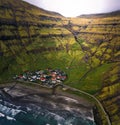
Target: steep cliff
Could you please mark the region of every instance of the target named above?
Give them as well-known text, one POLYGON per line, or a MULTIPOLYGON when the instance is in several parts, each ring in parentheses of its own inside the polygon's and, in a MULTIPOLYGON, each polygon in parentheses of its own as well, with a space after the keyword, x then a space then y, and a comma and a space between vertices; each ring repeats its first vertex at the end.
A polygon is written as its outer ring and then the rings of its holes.
POLYGON ((84 53, 84 60, 89 66, 89 68, 85 74, 84 74, 82 79, 79 80, 81 80, 84 78, 88 79, 88 84, 95 81, 97 85, 101 80, 101 91, 100 89, 97 95, 98 96, 109 115, 112 123, 112 125, 120 125, 120 91, 119 93, 120 87, 120 11, 110 13, 105 15, 105 14, 87 16, 83 16, 76 19, 76 18, 69 21, 69 25, 67 27, 75 37, 78 41, 84 53), (100 71, 101 73, 103 73, 100 78, 98 82, 95 80, 100 71), (89 74, 94 72, 95 69, 98 70, 97 74, 91 75, 91 77, 89 77, 90 75, 89 74), (105 66, 107 64, 109 68, 102 71, 102 72, 101 71, 103 66, 105 66), (79 39, 83 39, 80 42, 79 39))
MULTIPOLYGON (((113 13, 96 15, 84 16, 79 17, 75 18, 65 18, 58 14, 53 12, 46 11, 19 0, 15 1, 16 0, 0 0, 0 82, 11 80, 14 75, 22 73, 26 70, 35 70, 49 68, 47 67, 61 69, 68 74, 68 79, 64 82, 73 87, 89 92, 93 94, 97 93, 96 95, 100 100, 104 106, 109 115, 113 125, 119 125, 120 121, 120 95, 119 91, 120 87, 120 27, 120 12, 118 11, 113 13)), ((103 120, 103 124, 105 124, 104 119, 103 120)))
MULTIPOLYGON (((26 70, 33 70, 37 68, 44 67, 43 65, 44 65, 43 61, 49 65, 49 59, 46 61, 48 57, 44 57, 47 56, 53 56, 52 52, 65 51, 69 52, 69 46, 76 44, 74 39, 70 32, 63 27, 61 22, 63 17, 60 15, 56 13, 46 11, 33 6, 24 2, 20 1, 20 0, 16 2, 15 0, 0 0, 0 32, 1 30, 0 37, 0 54, 1 62, 0 73, 2 76, 0 80, 5 79, 14 73, 18 73, 23 71, 26 70)), ((53 62, 51 61, 50 61, 51 64, 53 62)))

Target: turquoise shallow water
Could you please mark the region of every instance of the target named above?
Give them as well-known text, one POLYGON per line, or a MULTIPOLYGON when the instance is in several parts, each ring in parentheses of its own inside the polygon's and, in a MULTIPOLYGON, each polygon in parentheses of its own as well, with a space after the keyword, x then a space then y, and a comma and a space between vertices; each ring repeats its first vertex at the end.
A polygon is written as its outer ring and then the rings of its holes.
POLYGON ((1 94, 0 96, 0 125, 95 125, 94 121, 89 117, 87 116, 85 116, 84 112, 83 114, 73 109, 73 110, 60 109, 44 108, 43 109, 42 105, 39 106, 34 104, 30 104, 28 105, 20 103, 19 105, 14 104, 14 103, 9 100, 4 99, 4 98, 1 94))

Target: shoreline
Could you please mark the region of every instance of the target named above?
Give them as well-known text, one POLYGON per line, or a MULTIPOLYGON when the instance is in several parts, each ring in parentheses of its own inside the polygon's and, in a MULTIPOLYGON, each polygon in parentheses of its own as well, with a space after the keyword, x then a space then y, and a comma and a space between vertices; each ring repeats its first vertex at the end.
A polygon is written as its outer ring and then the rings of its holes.
POLYGON ((11 101, 15 103, 13 104, 19 105, 26 106, 30 104, 32 104, 38 106, 42 106, 44 110, 44 108, 52 110, 59 109, 60 112, 64 110, 63 109, 70 111, 74 109, 75 111, 80 113, 81 114, 85 114, 85 117, 90 120, 95 122, 93 108, 93 104, 87 100, 81 97, 73 95, 69 93, 61 91, 57 91, 57 93, 53 95, 51 89, 48 89, 41 87, 38 88, 37 86, 31 87, 33 86, 28 86, 23 84, 17 83, 11 83, 4 85, 0 86, 0 88, 3 92, 6 97, 10 98, 11 101))
MULTIPOLYGON (((14 82, 15 83, 11 83, 1 84, 0 86, 0 90, 4 88, 8 88, 12 89, 10 91, 16 87, 18 86, 19 87, 15 89, 18 89, 20 88, 23 92, 21 93, 25 93, 22 95, 29 94, 40 94, 40 93, 44 94, 55 95, 59 95, 64 96, 78 100, 80 102, 82 103, 80 104, 83 104, 87 107, 93 107, 94 105, 94 104, 85 98, 81 96, 81 97, 77 95, 69 93, 63 90, 59 90, 54 94, 52 94, 52 89, 50 88, 43 87, 39 85, 34 84, 36 85, 33 86, 32 84, 32 86, 25 83, 26 84, 22 83, 22 85, 19 81, 18 83, 14 82)), ((19 94, 17 91, 17 90, 16 91, 17 93, 10 93, 10 94, 8 93, 10 96, 14 98, 14 96, 17 97, 17 96, 16 94, 20 95, 19 94)), ((9 90, 8 91, 9 93, 9 90)))

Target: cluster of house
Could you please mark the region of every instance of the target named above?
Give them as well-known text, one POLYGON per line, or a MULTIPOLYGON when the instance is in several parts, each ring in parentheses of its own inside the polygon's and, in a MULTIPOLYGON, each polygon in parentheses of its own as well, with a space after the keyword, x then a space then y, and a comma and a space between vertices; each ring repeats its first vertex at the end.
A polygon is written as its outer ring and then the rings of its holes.
POLYGON ((13 78, 17 80, 28 81, 32 82, 36 82, 40 83, 39 82, 43 85, 51 87, 56 84, 58 83, 62 83, 67 77, 67 74, 64 72, 58 69, 54 70, 50 69, 45 69, 47 70, 40 70, 33 72, 27 71, 22 74, 14 76, 13 78))

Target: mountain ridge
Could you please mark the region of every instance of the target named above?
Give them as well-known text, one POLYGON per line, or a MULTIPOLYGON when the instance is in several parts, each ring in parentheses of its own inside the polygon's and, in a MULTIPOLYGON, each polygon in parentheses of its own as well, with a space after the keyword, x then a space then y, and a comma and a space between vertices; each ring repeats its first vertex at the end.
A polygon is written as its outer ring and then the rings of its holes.
POLYGON ((117 11, 113 11, 104 13, 98 13, 94 14, 96 13, 92 14, 83 14, 79 16, 76 17, 82 17, 85 18, 83 17, 90 18, 96 18, 101 17, 101 18, 115 16, 116 14, 116 16, 120 15, 120 10, 115 10, 117 11))
MULTIPOLYGON (((68 79, 64 82, 69 86, 83 90, 92 94, 96 94, 97 97, 102 103, 109 115, 113 125, 119 125, 120 119, 119 121, 120 114, 119 107, 119 95, 120 81, 119 77, 120 57, 120 34, 119 30, 120 24, 120 15, 116 14, 111 16, 104 16, 104 18, 100 18, 96 16, 95 18, 86 18, 82 17, 72 18, 66 18, 60 15, 56 14, 46 11, 40 9, 27 3, 20 1, 10 0, 0 0, 0 66, 0 83, 3 83, 5 81, 10 81, 15 74, 21 74, 27 70, 33 71, 41 68, 44 69, 50 68, 54 69, 58 68, 64 71, 68 74, 68 79)), ((104 118, 101 114, 103 125, 107 123, 104 118)))
POLYGON ((49 12, 47 13, 49 14, 61 16, 63 17, 64 16, 59 13, 52 11, 47 10, 40 7, 34 5, 23 0, 22 1, 24 2, 31 5, 32 6, 33 6, 43 11, 49 12))

